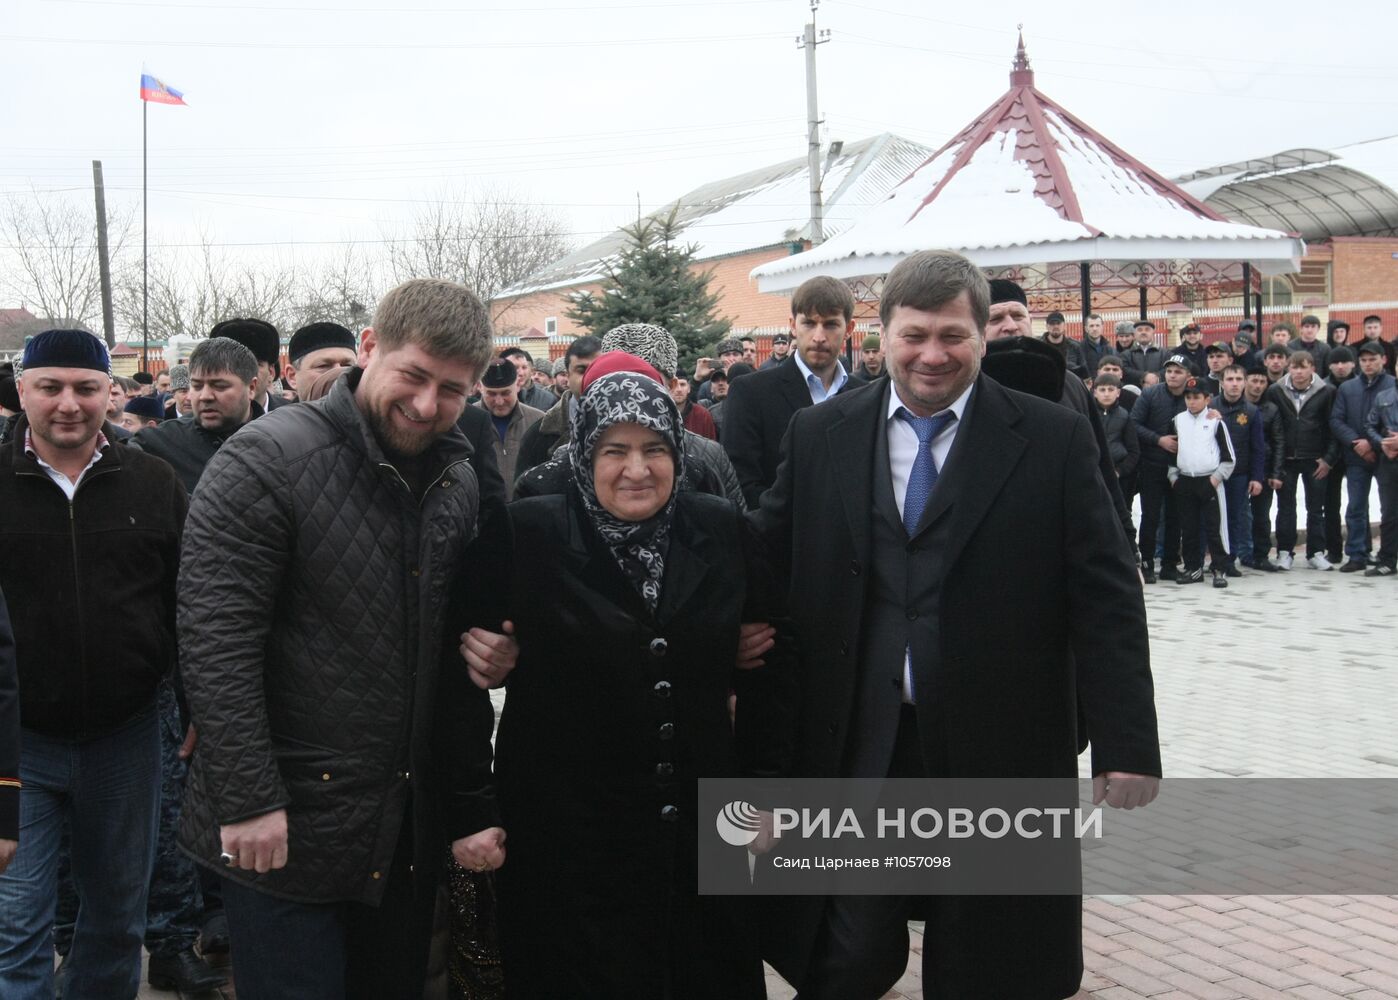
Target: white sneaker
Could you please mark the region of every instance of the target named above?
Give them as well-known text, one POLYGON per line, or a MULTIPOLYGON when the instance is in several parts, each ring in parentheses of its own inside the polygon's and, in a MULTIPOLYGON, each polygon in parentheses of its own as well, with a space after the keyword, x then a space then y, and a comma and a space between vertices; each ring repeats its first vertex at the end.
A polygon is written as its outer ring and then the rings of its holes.
POLYGON ((1321 552, 1308 557, 1307 562, 1312 569, 1324 571, 1333 569, 1333 564, 1321 552))
POLYGON ((1293 554, 1290 552, 1279 552, 1276 561, 1278 569, 1288 571, 1292 569, 1293 563, 1293 554))

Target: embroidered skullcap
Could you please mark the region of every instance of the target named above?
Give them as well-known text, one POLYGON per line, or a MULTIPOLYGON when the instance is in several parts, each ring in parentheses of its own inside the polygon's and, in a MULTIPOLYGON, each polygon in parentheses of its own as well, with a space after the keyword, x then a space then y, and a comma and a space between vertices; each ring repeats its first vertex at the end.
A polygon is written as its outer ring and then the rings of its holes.
POLYGON ((42 332, 30 339, 24 348, 20 370, 49 367, 90 369, 110 375, 111 371, 109 354, 103 341, 87 331, 70 329, 53 329, 42 332))
POLYGON ((667 379, 674 377, 678 367, 678 346, 672 334, 662 326, 646 323, 632 323, 620 325, 607 332, 602 339, 602 352, 621 351, 640 358, 648 363, 667 379))

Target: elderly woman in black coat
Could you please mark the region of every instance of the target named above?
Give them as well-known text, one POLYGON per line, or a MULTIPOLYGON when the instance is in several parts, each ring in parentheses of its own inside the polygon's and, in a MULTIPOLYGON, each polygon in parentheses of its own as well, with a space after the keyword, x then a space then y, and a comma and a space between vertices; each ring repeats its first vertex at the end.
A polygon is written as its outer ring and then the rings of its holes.
POLYGON ((794 676, 784 635, 757 670, 736 670, 740 622, 778 620, 771 581, 741 513, 727 500, 678 490, 684 459, 681 417, 657 375, 637 359, 617 355, 597 361, 573 418, 572 456, 575 481, 567 494, 519 500, 509 508, 515 542, 510 594, 521 659, 510 679, 496 746, 496 777, 508 856, 497 876, 506 995, 527 998, 736 998, 765 995, 756 938, 737 900, 697 894, 697 846, 700 824, 714 821, 697 815, 697 778, 779 776, 788 766, 794 726, 794 676))

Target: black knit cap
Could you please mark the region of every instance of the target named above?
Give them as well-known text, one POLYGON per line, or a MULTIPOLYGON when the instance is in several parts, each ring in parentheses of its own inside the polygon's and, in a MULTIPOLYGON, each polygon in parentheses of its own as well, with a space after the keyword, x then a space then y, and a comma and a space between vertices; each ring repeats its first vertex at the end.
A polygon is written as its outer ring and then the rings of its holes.
POLYGON ((316 322, 298 329, 290 338, 288 349, 288 357, 293 365, 306 355, 314 351, 334 347, 356 351, 358 346, 352 331, 338 324, 331 322, 316 322))
POLYGON ((10 375, 0 376, 0 407, 12 411, 17 412, 22 409, 14 378, 10 375))
POLYGON ((131 413, 145 420, 155 420, 159 421, 164 419, 164 408, 154 396, 140 396, 127 401, 124 406, 124 412, 131 413))
POLYGON ((132 375, 132 379, 139 384, 144 385, 153 385, 155 380, 154 375, 147 371, 138 371, 132 375))
POLYGON ((280 335, 274 326, 262 320, 247 318, 237 318, 223 321, 215 325, 209 333, 209 337, 226 337, 248 348, 259 362, 266 363, 274 369, 280 368, 280 335))
POLYGON ((88 369, 110 374, 110 361, 106 346, 100 339, 87 331, 68 329, 51 329, 36 335, 25 345, 21 366, 22 370, 53 367, 88 369))
POLYGON ((1027 297, 1022 287, 1016 282, 1006 279, 997 278, 989 280, 991 305, 1013 301, 1028 306, 1027 297))
POLYGON ((1350 348, 1344 345, 1337 345, 1331 349, 1327 357, 1327 365, 1339 362, 1355 362, 1356 358, 1350 348))
POLYGON ((487 366, 481 378, 482 385, 487 388, 496 389, 504 389, 516 384, 518 377, 517 370, 509 358, 498 358, 491 361, 487 366))

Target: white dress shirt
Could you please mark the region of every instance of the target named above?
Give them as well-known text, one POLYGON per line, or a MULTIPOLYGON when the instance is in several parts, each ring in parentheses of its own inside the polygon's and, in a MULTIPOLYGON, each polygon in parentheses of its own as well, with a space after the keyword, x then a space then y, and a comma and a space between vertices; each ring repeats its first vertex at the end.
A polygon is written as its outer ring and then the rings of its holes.
POLYGON ((99 430, 96 439, 93 454, 87 465, 79 474, 75 480, 70 480, 66 475, 47 463, 38 455, 33 446, 31 429, 26 428, 24 446, 26 453, 35 460, 40 467, 63 492, 70 502, 74 499, 78 487, 86 473, 100 460, 105 449, 110 445, 104 433, 99 430))
MULTIPOLYGON (((888 392, 889 401, 886 413, 886 429, 890 472, 896 504, 901 518, 903 514, 909 480, 919 447, 919 440, 912 426, 897 414, 906 407, 899 396, 896 384, 891 381, 888 392)), ((956 419, 948 423, 931 443, 931 450, 939 475, 943 470, 958 431, 962 424, 966 407, 973 389, 974 382, 946 409, 937 413, 952 412, 956 419)), ((914 704, 910 655, 910 650, 905 656, 902 692, 902 701, 907 704, 914 704)))
POLYGON ((825 387, 823 380, 810 369, 801 357, 798 351, 793 351, 791 355, 804 379, 813 404, 817 405, 835 396, 849 378, 842 361, 837 360, 835 375, 829 388, 825 387))

